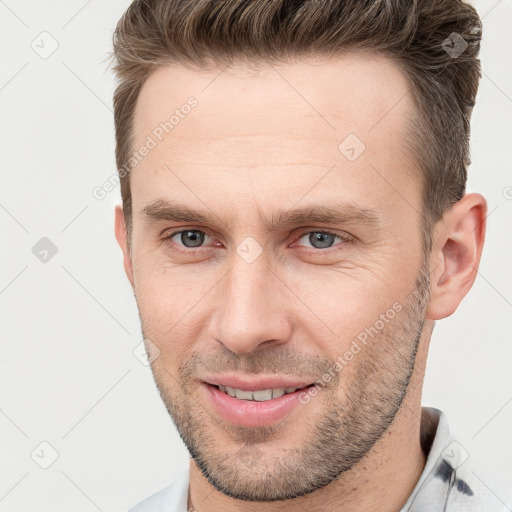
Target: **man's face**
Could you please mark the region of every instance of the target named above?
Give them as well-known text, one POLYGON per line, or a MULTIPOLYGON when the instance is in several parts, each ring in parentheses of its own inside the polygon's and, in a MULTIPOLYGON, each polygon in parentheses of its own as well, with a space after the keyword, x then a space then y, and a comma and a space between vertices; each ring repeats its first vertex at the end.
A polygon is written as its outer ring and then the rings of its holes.
POLYGON ((213 486, 230 496, 257 501, 291 498, 322 487, 361 460, 391 424, 406 393, 423 324, 428 283, 423 273, 420 176, 404 140, 407 118, 413 112, 408 81, 387 58, 348 55, 331 61, 298 63, 265 68, 257 75, 241 70, 201 72, 178 67, 161 68, 151 75, 142 89, 136 106, 134 151, 143 146, 151 135, 156 144, 130 174, 133 212, 132 254, 133 282, 144 335, 161 352, 152 365, 155 380, 164 401, 196 463, 213 486), (266 394, 230 396, 212 385, 225 382, 242 391, 274 388, 275 399, 266 394), (171 214, 179 204, 208 218, 180 220, 171 214), (316 382, 318 386, 277 397, 286 388, 306 386, 316 382), (157 128, 179 109, 168 134, 157 128), (328 209, 340 214, 336 220, 323 217, 328 209), (311 217, 282 215, 299 209, 311 217), (191 108, 181 108, 191 96, 197 103, 191 108))

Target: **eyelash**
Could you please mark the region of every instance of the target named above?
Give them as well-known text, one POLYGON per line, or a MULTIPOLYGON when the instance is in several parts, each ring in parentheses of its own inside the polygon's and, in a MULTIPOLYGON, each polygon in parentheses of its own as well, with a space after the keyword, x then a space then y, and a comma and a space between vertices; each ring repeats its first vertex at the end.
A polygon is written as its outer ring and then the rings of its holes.
MULTIPOLYGON (((324 249, 318 249, 307 247, 303 247, 306 251, 318 254, 329 254, 335 251, 340 250, 338 246, 353 242, 353 240, 347 236, 327 230, 310 230, 302 233, 296 240, 298 241, 307 234, 316 233, 320 233, 330 235, 340 239, 343 242, 324 249)), ((196 229, 181 229, 168 234, 167 234, 162 237, 162 241, 165 242, 172 241, 171 239, 176 235, 189 231, 204 233, 214 239, 213 235, 207 231, 196 229)), ((190 253, 196 249, 203 249, 206 247, 202 246, 195 248, 183 248, 178 244, 174 244, 178 246, 178 251, 184 253, 190 253)))

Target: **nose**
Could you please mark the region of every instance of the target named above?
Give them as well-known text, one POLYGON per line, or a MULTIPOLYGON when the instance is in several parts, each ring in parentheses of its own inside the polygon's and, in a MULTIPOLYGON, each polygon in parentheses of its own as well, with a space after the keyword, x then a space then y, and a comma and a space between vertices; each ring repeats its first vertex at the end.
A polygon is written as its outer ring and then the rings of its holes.
POLYGON ((275 346, 286 343, 290 340, 293 326, 289 315, 290 293, 271 267, 263 254, 254 261, 248 262, 235 253, 230 270, 217 288, 213 298, 216 307, 211 319, 209 331, 210 338, 221 343, 232 352, 241 354, 256 351, 266 347, 275 346))

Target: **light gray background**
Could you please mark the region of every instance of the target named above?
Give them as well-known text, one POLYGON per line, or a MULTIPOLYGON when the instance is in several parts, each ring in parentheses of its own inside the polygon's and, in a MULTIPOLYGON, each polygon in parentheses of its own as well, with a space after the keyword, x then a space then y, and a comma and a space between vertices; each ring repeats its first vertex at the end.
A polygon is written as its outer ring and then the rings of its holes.
MULTIPOLYGON (((111 33, 129 0, 7 1, 0 1, 2 65, 0 69, 1 166, 0 213, 1 244, 0 287, 1 334, 0 459, 0 511, 120 511, 168 484, 188 461, 188 455, 156 391, 149 369, 132 354, 141 341, 137 310, 114 237, 113 210, 120 198, 118 187, 99 202, 91 193, 115 172, 112 102, 113 78, 103 59, 111 48, 111 33), (59 251, 45 263, 36 258, 31 249, 43 237, 48 237, 59 251), (52 462, 52 449, 59 457, 47 470, 39 466, 52 462), (40 56, 59 43, 54 54, 40 56)), ((511 342, 512 314, 512 180, 511 167, 512 81, 510 29, 512 25, 512 1, 479 0, 474 3, 485 23, 481 56, 484 72, 474 113, 469 191, 479 191, 488 199, 489 209, 487 241, 477 282, 453 317, 440 321, 435 328, 424 389, 424 403, 445 410, 452 428, 472 458, 479 478, 505 503, 512 499, 512 346, 511 342)))

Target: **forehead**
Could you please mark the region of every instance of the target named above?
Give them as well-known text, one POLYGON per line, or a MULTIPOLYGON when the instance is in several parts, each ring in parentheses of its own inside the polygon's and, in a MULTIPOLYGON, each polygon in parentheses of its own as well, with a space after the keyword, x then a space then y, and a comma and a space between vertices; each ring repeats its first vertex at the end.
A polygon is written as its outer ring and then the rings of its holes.
POLYGON ((348 127, 362 135, 379 127, 381 131, 393 124, 397 129, 405 117, 413 112, 409 92, 410 85, 405 75, 395 62, 383 55, 366 53, 356 54, 352 53, 330 59, 305 60, 287 64, 259 66, 256 71, 241 65, 207 71, 190 69, 177 64, 156 69, 147 79, 139 94, 135 115, 136 132, 148 132, 167 118, 192 96, 198 101, 198 107, 179 128, 175 126, 174 135, 185 138, 191 135, 195 138, 216 135, 222 137, 241 135, 240 130, 254 127, 256 136, 259 127, 269 136, 287 126, 291 134, 300 134, 316 128, 338 138, 348 127), (221 117, 225 122, 219 126, 216 122, 221 117), (241 113, 248 114, 250 118, 240 118, 241 113), (295 125, 298 118, 302 121, 300 125, 295 125))
POLYGON ((173 65, 159 68, 151 74, 140 91, 134 117, 134 149, 141 148, 150 137, 156 144, 131 173, 132 193, 134 185, 148 194, 157 181, 183 189, 184 183, 162 170, 162 166, 184 172, 191 183, 199 183, 213 192, 217 186, 250 192, 250 187, 261 189, 263 184, 272 182, 275 194, 285 187, 298 193, 305 185, 305 179, 316 180, 334 165, 339 172, 333 173, 322 184, 326 189, 342 178, 356 185, 354 178, 367 176, 370 163, 378 170, 393 173, 403 181, 398 187, 411 182, 411 154, 404 140, 408 121, 414 114, 410 85, 404 73, 393 61, 380 54, 345 54, 324 60, 309 59, 287 64, 262 65, 256 72, 242 66, 204 71, 173 65), (351 161, 343 151, 353 145, 364 150, 357 160, 351 161), (186 106, 191 97, 195 102, 195 107, 186 106))

